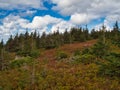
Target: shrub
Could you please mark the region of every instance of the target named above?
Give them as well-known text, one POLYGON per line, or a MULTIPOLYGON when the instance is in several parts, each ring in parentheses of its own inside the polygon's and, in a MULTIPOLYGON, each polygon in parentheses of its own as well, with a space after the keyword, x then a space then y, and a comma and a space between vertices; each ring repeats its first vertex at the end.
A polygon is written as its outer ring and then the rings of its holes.
POLYGON ((16 54, 18 55, 23 56, 27 57, 25 56, 29 56, 33 58, 37 58, 40 54, 39 50, 33 50, 28 52, 24 51, 20 51, 16 54))
POLYGON ((35 51, 31 51, 29 56, 33 58, 36 58, 40 56, 40 54, 39 50, 33 50, 35 51))
POLYGON ((25 56, 25 57, 29 55, 30 52, 23 51, 19 51, 18 50, 17 55, 21 56, 25 56))
POLYGON ((57 51, 57 59, 63 59, 68 57, 68 54, 67 53, 63 51, 59 51, 58 53, 57 51))
POLYGON ((100 66, 99 70, 99 74, 105 76, 116 77, 114 76, 119 77, 120 75, 120 57, 118 57, 118 54, 114 54, 116 53, 112 54, 114 53, 111 54, 104 59, 106 59, 106 63, 101 63, 100 66))
POLYGON ((10 67, 13 68, 20 67, 24 64, 27 63, 27 64, 31 62, 32 62, 32 58, 28 57, 24 57, 23 59, 14 60, 10 62, 10 67))
POLYGON ((103 41, 98 41, 92 48, 92 54, 93 54, 99 58, 104 58, 109 52, 109 44, 105 43, 101 42, 103 41))
POLYGON ((15 59, 15 53, 13 53, 5 52, 4 55, 4 60, 9 60, 7 61, 15 59))
POLYGON ((81 55, 81 51, 77 49, 77 50, 74 51, 74 56, 81 55))
POLYGON ((85 64, 94 63, 96 58, 95 57, 94 55, 89 54, 86 54, 82 55, 74 56, 73 59, 76 64, 81 63, 85 64))
POLYGON ((90 54, 91 52, 89 48, 85 48, 82 52, 82 54, 90 54))

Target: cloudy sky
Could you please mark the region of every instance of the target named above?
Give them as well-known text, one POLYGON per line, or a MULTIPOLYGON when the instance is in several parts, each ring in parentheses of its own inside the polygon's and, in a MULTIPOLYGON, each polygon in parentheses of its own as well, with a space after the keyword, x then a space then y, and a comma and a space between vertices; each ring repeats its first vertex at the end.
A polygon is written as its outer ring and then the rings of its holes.
POLYGON ((2 39, 7 40, 10 34, 14 35, 17 33, 23 33, 27 30, 30 32, 34 32, 32 31, 36 30, 40 33, 44 32, 50 33, 56 31, 58 28, 59 27, 60 32, 64 32, 65 29, 69 29, 68 30, 72 27, 77 26, 83 26, 83 27, 87 24, 90 29, 93 28, 99 28, 103 23, 108 27, 106 28, 111 28, 111 25, 117 20, 119 23, 120 19, 120 0, 0 0, 0 39, 2 39))

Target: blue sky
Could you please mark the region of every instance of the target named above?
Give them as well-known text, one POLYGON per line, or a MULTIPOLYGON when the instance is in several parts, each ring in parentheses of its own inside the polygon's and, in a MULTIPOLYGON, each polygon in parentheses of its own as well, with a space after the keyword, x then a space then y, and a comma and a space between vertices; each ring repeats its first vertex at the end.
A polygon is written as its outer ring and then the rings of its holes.
POLYGON ((64 30, 66 29, 70 30, 71 27, 78 26, 83 26, 83 27, 87 24, 89 29, 90 29, 94 28, 99 29, 103 23, 106 25, 107 29, 111 29, 111 28, 113 24, 117 19, 118 23, 120 20, 120 8, 119 10, 120 4, 120 0, 0 0, 0 39, 2 39, 2 38, 6 41, 12 33, 13 37, 16 33, 25 33, 26 29, 30 32, 34 32, 36 29, 40 34, 43 32, 51 33, 57 30, 59 26, 59 31, 62 32, 66 31, 64 30))

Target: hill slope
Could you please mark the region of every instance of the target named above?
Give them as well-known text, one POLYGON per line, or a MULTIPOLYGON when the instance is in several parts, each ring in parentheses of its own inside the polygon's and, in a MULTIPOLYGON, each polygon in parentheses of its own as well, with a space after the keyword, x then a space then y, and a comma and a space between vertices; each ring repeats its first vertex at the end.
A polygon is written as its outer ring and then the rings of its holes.
POLYGON ((74 51, 82 49, 86 47, 89 48, 87 47, 93 46, 96 42, 96 40, 91 40, 86 42, 80 43, 66 44, 58 48, 47 50, 43 51, 42 54, 39 59, 41 60, 45 58, 48 58, 50 60, 54 60, 55 58, 56 52, 59 51, 64 51, 70 54, 72 54, 74 51))
POLYGON ((81 43, 67 44, 61 47, 54 49, 47 50, 43 50, 41 53, 41 55, 38 59, 34 59, 31 61, 25 63, 20 66, 16 67, 14 67, 5 71, 1 71, 0 74, 0 89, 3 90, 94 90, 92 89, 99 90, 120 90, 120 85, 119 87, 120 81, 118 78, 114 78, 106 77, 98 75, 99 69, 99 65, 95 64, 97 63, 92 62, 88 64, 80 63, 74 63, 74 61, 71 61, 71 58, 76 51, 76 50, 80 50, 81 51, 86 48, 89 47, 94 46, 92 45, 96 43, 96 40, 93 40, 89 41, 81 43), (63 52, 64 54, 61 55, 67 55, 66 57, 62 58, 58 58, 58 56, 57 56, 59 52, 63 52))

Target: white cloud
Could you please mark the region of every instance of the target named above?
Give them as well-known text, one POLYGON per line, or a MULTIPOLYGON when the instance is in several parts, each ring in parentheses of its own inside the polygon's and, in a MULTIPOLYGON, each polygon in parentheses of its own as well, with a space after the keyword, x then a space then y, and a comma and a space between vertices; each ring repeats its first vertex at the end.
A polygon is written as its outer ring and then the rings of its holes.
POLYGON ((18 1, 14 0, 0 0, 0 8, 7 9, 15 9, 13 8, 17 9, 15 8, 20 9, 33 8, 41 9, 45 9, 44 5, 43 4, 44 0, 16 0, 18 1))
POLYGON ((52 33, 57 30, 58 30, 58 27, 60 32, 64 32, 66 30, 64 29, 69 29, 73 26, 75 25, 71 23, 72 22, 66 21, 64 20, 59 18, 53 17, 49 15, 44 15, 46 16, 35 16, 32 22, 26 25, 27 28, 35 30, 36 29, 41 30, 39 32, 41 33, 45 31, 48 33, 51 32, 52 33))
POLYGON ((30 15, 36 13, 38 11, 34 10, 28 10, 27 9, 26 14, 30 15))
POLYGON ((57 19, 59 18, 52 17, 49 15, 44 15, 46 16, 41 17, 43 16, 35 16, 32 22, 27 25, 27 28, 31 28, 34 29, 39 28, 43 28, 50 24, 54 24, 59 22, 63 19, 57 19))
POLYGON ((2 23, 4 23, 0 26, 0 30, 3 31, 3 35, 5 33, 9 33, 10 34, 15 31, 19 29, 20 28, 22 28, 25 24, 29 22, 28 20, 23 19, 18 16, 9 15, 8 17, 7 15, 7 17, 3 19, 2 23))
POLYGON ((112 30, 113 27, 116 21, 118 21, 118 24, 120 24, 120 16, 116 14, 111 14, 107 16, 106 15, 105 21, 104 19, 103 23, 101 23, 95 26, 95 29, 99 30, 102 26, 104 24, 105 25, 107 30, 112 30))
POLYGON ((59 27, 60 32, 64 32, 66 28, 68 29, 73 26, 74 26, 73 24, 69 22, 62 19, 56 18, 49 15, 41 16, 35 16, 32 21, 33 22, 31 22, 26 19, 24 19, 19 16, 10 15, 6 17, 5 17, 2 22, 3 22, 1 26, 0 24, 0 39, 5 38, 5 39, 9 37, 11 34, 14 35, 17 33, 25 33, 27 28, 29 32, 33 32, 33 31, 37 30, 40 34, 45 31, 45 32, 49 33, 47 32, 53 32, 57 30, 57 27, 59 27))
POLYGON ((88 0, 87 1, 85 0, 63 0, 65 1, 61 0, 51 0, 53 3, 58 4, 52 8, 54 9, 52 10, 58 10, 61 14, 66 15, 71 15, 75 13, 79 13, 84 12, 86 11, 86 7, 89 7, 90 6, 90 2, 92 1, 88 0), (85 5, 86 5, 86 6, 85 7, 85 5))
POLYGON ((116 14, 111 14, 107 16, 106 19, 109 23, 115 23, 116 21, 120 21, 120 15, 116 14))
POLYGON ((87 13, 76 13, 72 15, 71 16, 70 21, 75 24, 79 25, 80 24, 88 24, 91 20, 96 19, 99 17, 95 15, 90 14, 92 15, 88 15, 87 13))
POLYGON ((88 22, 87 21, 87 14, 80 14, 76 13, 72 15, 71 18, 71 22, 75 23, 76 24, 80 24, 88 22))
POLYGON ((27 16, 31 17, 38 11, 36 10, 23 10, 25 11, 19 10, 19 12, 14 12, 11 14, 15 15, 19 15, 21 17, 26 17, 27 16))
MULTIPOLYGON (((17 33, 18 32, 20 32, 18 31, 24 28, 25 29, 24 27, 24 25, 28 23, 29 21, 21 18, 18 16, 8 15, 10 16, 8 16, 2 20, 2 25, 0 25, 0 39, 4 38, 6 42, 6 39, 11 35, 13 35, 17 33)), ((24 29, 24 33, 25 31, 24 29)))
POLYGON ((65 21, 62 21, 52 26, 51 31, 52 33, 57 31, 58 29, 62 34, 67 28, 68 32, 72 27, 76 26, 75 25, 69 22, 65 21))
POLYGON ((53 10, 58 10, 61 14, 66 15, 71 15, 75 13, 84 13, 89 12, 87 13, 101 14, 105 14, 105 15, 110 13, 114 13, 117 12, 117 14, 120 10, 119 8, 120 4, 120 1, 118 0, 108 0, 110 1, 106 0, 63 0, 65 1, 61 0, 51 0, 53 4, 54 3, 57 5, 53 7, 53 10))
POLYGON ((99 25, 94 26, 95 30, 96 30, 100 31, 98 30, 102 29, 103 24, 105 26, 107 31, 113 30, 112 29, 112 27, 110 23, 105 19, 103 23, 97 24, 99 25))
POLYGON ((114 14, 119 16, 120 18, 120 8, 119 10, 120 4, 120 0, 108 0, 110 1, 106 0, 51 0, 52 4, 53 3, 57 5, 52 8, 52 9, 57 11, 61 14, 65 16, 71 16, 71 21, 72 21, 77 24, 80 24, 85 22, 87 20, 84 18, 88 18, 88 22, 92 20, 97 19, 104 17, 108 17, 110 15, 114 15, 114 14))

